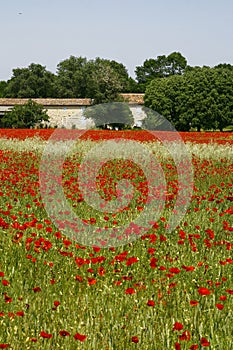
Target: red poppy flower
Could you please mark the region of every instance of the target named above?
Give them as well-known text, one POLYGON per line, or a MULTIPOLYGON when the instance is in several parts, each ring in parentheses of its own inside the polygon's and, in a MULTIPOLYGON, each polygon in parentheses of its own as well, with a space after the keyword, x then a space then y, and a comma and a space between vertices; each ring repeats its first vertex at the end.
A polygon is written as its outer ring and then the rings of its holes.
POLYGON ((201 346, 205 347, 210 346, 210 342, 208 342, 208 340, 206 338, 202 337, 200 341, 201 345, 201 346))
POLYGON ((125 294, 135 294, 136 292, 133 288, 129 288, 125 290, 125 294))
POLYGON ((48 339, 52 338, 52 334, 47 333, 43 331, 40 333, 40 336, 43 338, 47 338, 48 339))
POLYGON ((199 302, 194 300, 190 300, 190 304, 191 306, 195 306, 199 304, 199 302))
POLYGON ((93 246, 92 249, 93 247, 94 252, 97 252, 95 253, 100 252, 101 248, 97 246, 93 246))
POLYGON ((60 305, 60 302, 56 300, 55 302, 54 300, 54 306, 57 307, 60 305))
POLYGON ((199 348, 200 347, 196 344, 192 344, 194 345, 191 345, 189 349, 191 350, 195 350, 199 348))
POLYGON ((35 287, 32 289, 36 294, 36 292, 40 292, 41 290, 41 288, 39 287, 35 287))
POLYGON ((211 294, 210 290, 204 287, 202 287, 198 289, 198 293, 201 295, 207 295, 211 294))
POLYGON ((4 343, 0 344, 0 349, 4 349, 9 347, 9 344, 2 344, 4 343))
POLYGON ((176 350, 180 350, 181 349, 181 345, 177 342, 175 344, 175 348, 176 350))
POLYGON ((179 338, 180 340, 189 341, 191 337, 190 332, 187 330, 186 330, 181 334, 183 335, 179 336, 179 338))
POLYGON ((74 335, 74 339, 77 340, 81 341, 82 342, 86 340, 87 336, 85 335, 79 334, 81 333, 77 333, 74 335))
POLYGON ((83 280, 83 278, 81 276, 77 275, 76 274, 75 279, 78 280, 80 282, 84 281, 83 280))
POLYGON ((32 338, 29 339, 33 342, 37 342, 37 338, 32 337, 32 338))
POLYGON ((180 273, 182 271, 178 268, 174 267, 170 268, 169 267, 169 272, 176 274, 180 273))
MULTIPOLYGON (((160 241, 166 241, 167 239, 165 236, 161 235, 160 236, 160 241)), ((161 218, 161 220, 162 220, 162 219, 161 218)))
POLYGON ((148 248, 148 254, 153 255, 155 253, 156 249, 157 248, 148 248))
POLYGON ((140 260, 136 257, 132 257, 128 258, 126 262, 126 266, 128 266, 139 261, 140 260))
POLYGON ((132 336, 131 340, 133 341, 131 342, 138 343, 139 342, 139 338, 136 336, 132 336))
POLYGON ((156 268, 157 266, 158 259, 153 257, 153 258, 150 259, 150 264, 151 268, 156 268))
POLYGON ((147 305, 150 306, 154 307, 155 303, 153 300, 148 300, 147 305))
POLYGON ((65 336, 70 336, 70 333, 65 330, 61 330, 59 333, 59 335, 64 337, 65 336))
POLYGON ((122 284, 122 281, 114 281, 114 284, 117 286, 122 284))
POLYGON ((4 277, 4 272, 0 271, 0 277, 4 277))
POLYGON ((90 218, 90 224, 95 224, 96 223, 96 219, 94 218, 90 218))
POLYGON ((88 285, 93 285, 97 283, 97 280, 93 278, 89 278, 88 276, 88 285))
POLYGON ((172 330, 174 330, 172 331, 178 330, 178 331, 183 329, 183 324, 178 322, 175 322, 172 330))
POLYGON ((177 284, 175 282, 171 282, 173 283, 170 283, 168 287, 170 288, 168 289, 170 289, 174 288, 177 284))
POLYGON ((233 294, 233 290, 229 289, 227 289, 226 292, 232 295, 233 294))
POLYGON ((19 316, 24 316, 24 311, 20 311, 16 312, 16 315, 19 316))
POLYGON ((2 283, 4 286, 8 286, 10 283, 6 280, 2 280, 2 283))
POLYGON ((216 307, 220 310, 222 310, 224 307, 224 305, 222 304, 216 304, 216 307))
POLYGON ((55 234, 54 232, 54 236, 58 239, 61 239, 62 236, 60 232, 56 232, 55 234))
POLYGON ((92 273, 94 273, 94 269, 93 268, 89 268, 88 267, 87 272, 92 273))
POLYGON ((192 271, 196 269, 195 268, 194 266, 187 266, 183 265, 182 268, 186 270, 188 273, 188 271, 192 271))
POLYGON ((227 299, 227 296, 220 296, 219 299, 221 301, 223 301, 227 299))
POLYGON ((100 276, 104 276, 105 272, 105 271, 104 267, 99 267, 98 269, 98 273, 100 276))
POLYGON ((12 302, 13 299, 5 293, 4 294, 4 298, 6 303, 8 303, 12 302))

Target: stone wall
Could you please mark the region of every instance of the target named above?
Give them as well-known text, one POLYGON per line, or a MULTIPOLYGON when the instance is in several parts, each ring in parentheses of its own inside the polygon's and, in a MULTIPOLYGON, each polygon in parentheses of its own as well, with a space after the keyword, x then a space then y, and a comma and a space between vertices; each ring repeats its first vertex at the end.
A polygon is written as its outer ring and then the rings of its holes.
MULTIPOLYGON (((62 128, 62 127, 70 129, 74 127, 77 129, 88 129, 94 127, 94 123, 90 120, 84 118, 83 113, 85 107, 72 107, 68 106, 66 107, 47 107, 47 113, 49 116, 49 125, 53 127, 58 126, 56 127, 62 128)), ((142 107, 138 105, 130 105, 130 108, 133 114, 134 120, 134 126, 140 126, 142 120, 146 117, 142 110, 142 107)))
POLYGON ((73 107, 67 106, 69 107, 47 107, 47 113, 49 116, 49 125, 53 127, 57 126, 57 127, 61 128, 62 127, 71 129, 70 128, 74 127, 78 129, 88 129, 94 124, 90 122, 91 121, 85 119, 83 116, 83 111, 85 107, 73 107))
MULTIPOLYGON (((34 101, 44 106, 49 116, 49 126, 63 128, 61 127, 67 128, 88 129, 94 126, 93 122, 84 118, 83 112, 86 107, 91 105, 91 99, 31 99, 34 101)), ((144 94, 122 94, 124 100, 128 103, 133 114, 135 123, 133 124, 136 126, 140 126, 143 119, 144 119, 145 115, 142 111, 143 100, 144 94)), ((22 105, 26 103, 29 99, 5 98, 0 98, 0 115, 2 115, 11 109, 14 105, 22 105)))

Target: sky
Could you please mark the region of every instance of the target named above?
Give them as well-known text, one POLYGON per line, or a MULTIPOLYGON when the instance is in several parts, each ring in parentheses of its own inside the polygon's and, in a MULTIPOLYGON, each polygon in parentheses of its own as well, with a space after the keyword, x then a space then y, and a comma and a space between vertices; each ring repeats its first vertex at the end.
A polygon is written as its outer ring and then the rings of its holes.
POLYGON ((233 0, 227 0, 101 0, 0 0, 0 80, 7 80, 11 78, 14 68, 28 67, 32 63, 38 63, 46 67, 49 71, 56 73, 57 64, 73 55, 77 57, 81 56, 91 60, 99 57, 114 60, 125 65, 130 76, 135 77, 135 66, 141 66, 146 59, 155 58, 160 55, 167 55, 175 51, 180 52, 187 60, 190 66, 214 66, 220 63, 228 63, 233 64, 233 0))

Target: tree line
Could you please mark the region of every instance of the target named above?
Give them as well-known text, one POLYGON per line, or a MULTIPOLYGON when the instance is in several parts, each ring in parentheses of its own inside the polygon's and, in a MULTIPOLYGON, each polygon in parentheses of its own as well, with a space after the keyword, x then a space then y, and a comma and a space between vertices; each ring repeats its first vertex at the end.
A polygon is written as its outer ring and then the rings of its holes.
MULTIPOLYGON (((71 56, 59 63, 55 74, 47 70, 45 66, 33 63, 25 68, 17 68, 13 69, 11 78, 7 81, 0 81, 0 97, 13 98, 91 98, 94 105, 109 102, 121 101, 120 93, 144 93, 144 105, 162 115, 175 126, 176 130, 187 131, 192 129, 201 130, 217 129, 221 130, 233 124, 233 66, 229 64, 220 64, 214 67, 192 67, 187 64, 187 59, 178 52, 173 52, 168 55, 163 55, 145 60, 142 65, 135 68, 135 79, 129 76, 127 69, 123 64, 115 61, 101 58, 90 60, 84 57, 71 56)), ((146 113, 147 115, 143 123, 143 127, 151 129, 157 129, 158 121, 154 113, 146 113)), ((129 120, 133 120, 132 115, 125 124, 129 127, 129 120)), ((90 110, 87 116, 92 115, 90 110)), ((105 117, 104 124, 108 122, 105 117)))

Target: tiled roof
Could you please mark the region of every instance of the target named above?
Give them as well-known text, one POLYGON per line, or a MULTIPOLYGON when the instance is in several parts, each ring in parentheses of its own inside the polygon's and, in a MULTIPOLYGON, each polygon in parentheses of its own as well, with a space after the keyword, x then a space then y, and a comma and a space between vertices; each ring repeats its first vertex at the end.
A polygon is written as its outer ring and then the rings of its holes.
MULTIPOLYGON (((32 98, 32 100, 44 106, 85 106, 90 105, 91 101, 90 99, 61 99, 55 98, 57 99, 47 98, 32 98)), ((27 98, 0 98, 0 105, 5 106, 23 105, 24 104, 30 99, 27 98)))
MULTIPOLYGON (((32 100, 44 106, 87 106, 91 104, 91 99, 85 98, 81 99, 75 98, 70 99, 58 98, 32 98, 32 100)), ((27 98, 0 98, 0 106, 7 106, 22 105, 26 103, 29 99, 27 98)), ((129 94, 121 94, 124 98, 129 104, 142 104, 144 103, 143 98, 144 94, 133 94, 127 93, 129 94)))
POLYGON ((123 93, 125 94, 121 94, 124 98, 125 100, 131 104, 144 104, 144 94, 142 93, 123 93))

